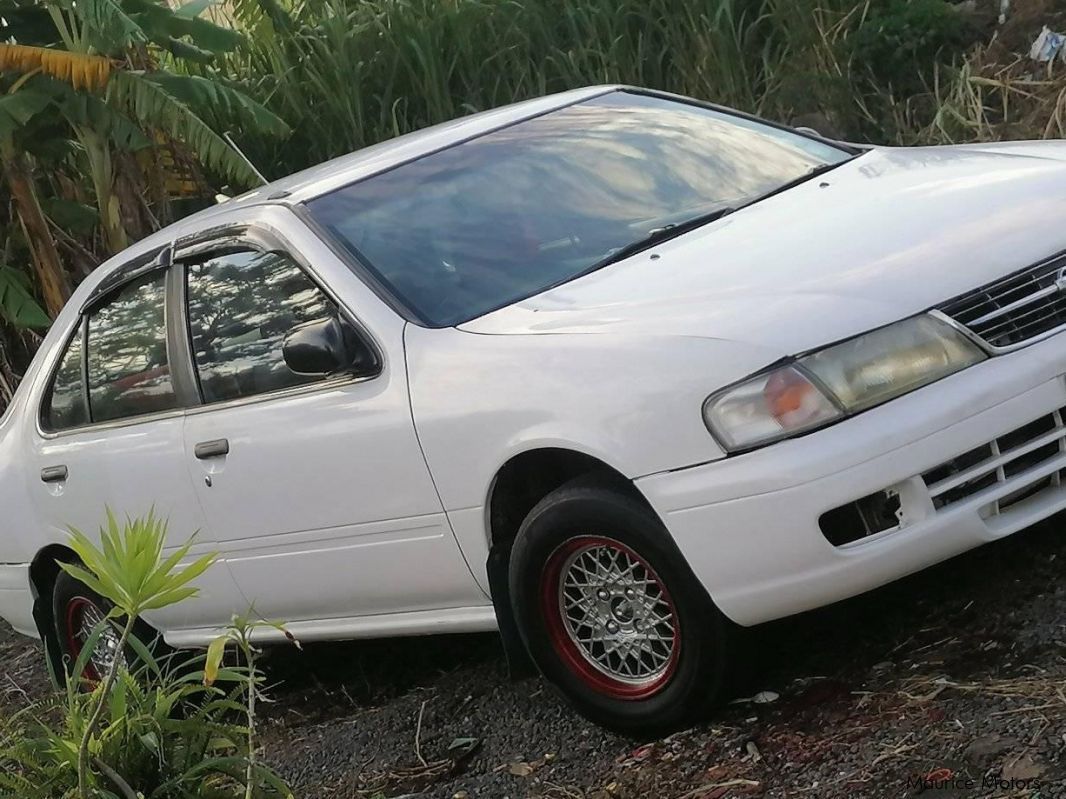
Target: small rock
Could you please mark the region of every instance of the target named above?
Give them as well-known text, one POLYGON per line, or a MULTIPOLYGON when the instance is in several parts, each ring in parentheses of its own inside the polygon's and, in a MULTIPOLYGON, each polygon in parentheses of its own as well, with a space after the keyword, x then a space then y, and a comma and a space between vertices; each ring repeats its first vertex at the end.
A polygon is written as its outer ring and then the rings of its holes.
POLYGON ((964 750, 963 756, 966 760, 980 764, 983 764, 1003 753, 1017 746, 1017 741, 994 734, 979 737, 971 741, 964 750))
POLYGON ((1042 775, 1046 769, 1045 765, 1037 761, 1027 753, 1008 762, 1004 767, 1002 773, 1002 779, 1010 781, 1019 781, 1032 780, 1042 775))
POLYGON ((752 698, 753 702, 757 704, 766 704, 774 702, 779 699, 779 694, 772 691, 761 691, 752 698))

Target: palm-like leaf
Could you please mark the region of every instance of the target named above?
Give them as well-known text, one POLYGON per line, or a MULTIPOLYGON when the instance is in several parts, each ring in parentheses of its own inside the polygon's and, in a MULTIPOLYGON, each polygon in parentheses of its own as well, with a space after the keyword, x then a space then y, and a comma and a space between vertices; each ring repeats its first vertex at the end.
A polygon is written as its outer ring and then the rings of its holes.
POLYGON ((143 149, 152 145, 152 140, 142 131, 140 127, 118 109, 112 108, 97 95, 67 90, 56 101, 62 115, 74 126, 89 129, 110 139, 116 147, 123 150, 132 151, 143 149))
POLYGON ((110 59, 100 56, 66 51, 52 48, 3 43, 0 47, 0 71, 27 73, 37 70, 56 79, 69 84, 76 89, 93 90, 102 89, 107 83, 112 71, 112 63, 110 59))
POLYGON ((202 163, 235 181, 245 185, 256 185, 259 181, 258 176, 220 135, 215 132, 186 102, 172 94, 159 82, 143 72, 122 71, 115 74, 108 86, 107 101, 114 106, 123 109, 143 127, 157 128, 176 140, 183 142, 198 156, 202 163))
POLYGON ((123 50, 131 45, 147 42, 148 38, 141 26, 126 10, 118 0, 78 0, 74 7, 85 23, 87 29, 92 36, 97 49, 106 52, 114 52, 123 50))
POLYGON ((35 300, 29 290, 25 277, 13 267, 0 264, 0 318, 12 325, 17 327, 34 328, 32 327, 47 328, 51 322, 47 314, 35 300))
MULTIPOLYGON (((46 108, 52 101, 52 97, 45 93, 27 88, 23 89, 12 94, 0 96, 0 138, 9 139, 32 118, 46 108)), ((0 64, 0 71, 4 70, 2 64, 0 64)))
POLYGON ((147 610, 157 609, 194 596, 198 590, 188 584, 202 574, 217 559, 214 554, 205 555, 183 567, 178 566, 188 556, 192 543, 191 539, 164 559, 162 553, 168 526, 151 512, 143 518, 131 519, 120 525, 114 514, 108 511, 107 526, 100 528, 100 546, 79 530, 70 528, 70 544, 83 565, 60 563, 62 569, 114 603, 116 615, 136 616, 147 610))
POLYGON ((145 76, 191 107, 207 122, 218 129, 223 129, 228 125, 238 124, 242 129, 253 131, 261 135, 282 137, 290 134, 290 128, 282 119, 266 108, 240 91, 208 78, 192 75, 182 75, 160 72, 145 76))

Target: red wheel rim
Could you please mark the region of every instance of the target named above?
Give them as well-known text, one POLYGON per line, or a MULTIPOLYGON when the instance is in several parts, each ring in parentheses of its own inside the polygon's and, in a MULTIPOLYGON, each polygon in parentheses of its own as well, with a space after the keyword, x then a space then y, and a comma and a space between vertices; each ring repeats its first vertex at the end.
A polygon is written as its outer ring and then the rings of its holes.
POLYGON ((622 542, 603 536, 579 536, 560 545, 548 559, 540 581, 541 608, 552 646, 571 670, 588 688, 612 698, 626 700, 646 699, 662 690, 675 674, 680 652, 681 634, 672 598, 660 577, 645 559, 622 542))
MULTIPOLYGON (((67 604, 65 618, 65 628, 67 649, 71 660, 70 666, 73 667, 83 650, 86 642, 94 629, 106 616, 105 611, 89 598, 78 596, 71 599, 67 604)), ((119 639, 118 632, 110 624, 98 638, 94 650, 86 661, 81 678, 90 683, 97 683, 102 679, 117 651, 119 639)))

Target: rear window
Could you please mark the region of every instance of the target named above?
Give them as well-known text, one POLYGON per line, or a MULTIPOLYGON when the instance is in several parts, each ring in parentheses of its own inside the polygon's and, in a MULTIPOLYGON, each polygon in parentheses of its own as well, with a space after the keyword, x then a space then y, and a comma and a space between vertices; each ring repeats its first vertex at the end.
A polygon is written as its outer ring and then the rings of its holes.
POLYGON ((43 406, 41 422, 44 428, 53 431, 63 430, 89 423, 87 400, 83 378, 84 356, 84 324, 79 324, 76 332, 69 342, 57 368, 43 406))
POLYGON ((101 422, 170 410, 178 407, 167 358, 165 316, 165 272, 159 272, 123 287, 108 301, 91 313, 88 320, 87 365, 89 404, 92 422, 101 422))

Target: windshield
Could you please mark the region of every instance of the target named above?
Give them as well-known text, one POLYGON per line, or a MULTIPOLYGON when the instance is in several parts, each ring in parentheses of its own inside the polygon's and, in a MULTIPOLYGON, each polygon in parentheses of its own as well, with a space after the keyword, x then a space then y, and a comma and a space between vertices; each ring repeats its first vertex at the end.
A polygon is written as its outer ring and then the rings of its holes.
POLYGON ((531 119, 437 152, 310 201, 309 211, 407 307, 429 326, 457 325, 571 279, 610 259, 611 254, 658 231, 704 214, 750 202, 816 168, 849 159, 851 152, 758 122, 677 101, 618 91, 531 119))

